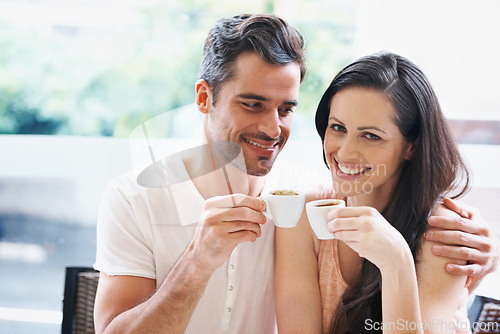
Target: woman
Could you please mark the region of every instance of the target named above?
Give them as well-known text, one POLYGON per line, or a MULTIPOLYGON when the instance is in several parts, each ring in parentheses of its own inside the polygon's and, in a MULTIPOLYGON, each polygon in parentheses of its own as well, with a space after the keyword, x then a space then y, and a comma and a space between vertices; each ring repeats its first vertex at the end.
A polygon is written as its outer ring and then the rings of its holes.
POLYGON ((457 333, 468 324, 465 314, 458 315, 466 288, 466 277, 449 275, 443 268, 450 260, 431 255, 431 243, 423 238, 427 225, 427 219, 432 211, 444 215, 449 214, 440 203, 444 195, 454 191, 460 196, 469 188, 469 175, 445 120, 434 92, 424 74, 407 59, 391 53, 379 53, 362 58, 343 69, 334 79, 324 94, 316 112, 316 126, 324 146, 324 159, 332 174, 334 196, 345 199, 348 207, 333 209, 329 214, 328 230, 336 237, 332 240, 318 240, 313 234, 304 212, 296 229, 277 230, 276 302, 279 333, 370 333, 374 332, 395 333, 457 333))

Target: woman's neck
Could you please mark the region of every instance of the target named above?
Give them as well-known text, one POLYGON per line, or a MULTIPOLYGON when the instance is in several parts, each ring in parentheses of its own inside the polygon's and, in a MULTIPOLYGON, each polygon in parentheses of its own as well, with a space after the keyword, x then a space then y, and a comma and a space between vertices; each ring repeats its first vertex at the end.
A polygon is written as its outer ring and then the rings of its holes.
POLYGON ((386 182, 384 185, 374 189, 370 192, 363 193, 347 198, 346 206, 367 206, 372 207, 376 209, 381 212, 386 208, 388 204, 391 199, 392 192, 394 188, 397 181, 396 176, 386 182))
POLYGON ((389 201, 388 196, 374 196, 371 194, 364 193, 358 195, 347 198, 347 206, 355 207, 366 206, 372 207, 376 209, 380 212, 384 210, 387 205, 389 201))

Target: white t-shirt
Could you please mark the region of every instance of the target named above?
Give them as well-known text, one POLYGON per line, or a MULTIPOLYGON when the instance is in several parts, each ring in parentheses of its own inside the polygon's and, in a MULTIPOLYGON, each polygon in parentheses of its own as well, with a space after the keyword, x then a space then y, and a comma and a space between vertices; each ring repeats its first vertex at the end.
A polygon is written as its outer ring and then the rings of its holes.
MULTIPOLYGON (((97 227, 97 250, 95 268, 109 275, 131 275, 155 279, 158 288, 186 249, 194 234, 204 201, 187 174, 183 165, 179 163, 170 169, 180 174, 184 173, 186 181, 162 188, 146 188, 138 185, 135 173, 131 172, 114 180, 107 186, 102 198, 97 227)), ((195 309, 185 333, 228 333, 232 334, 259 333, 275 333, 274 286, 274 224, 270 219, 262 227, 262 236, 254 243, 244 243, 237 246, 228 260, 215 271, 195 309)))

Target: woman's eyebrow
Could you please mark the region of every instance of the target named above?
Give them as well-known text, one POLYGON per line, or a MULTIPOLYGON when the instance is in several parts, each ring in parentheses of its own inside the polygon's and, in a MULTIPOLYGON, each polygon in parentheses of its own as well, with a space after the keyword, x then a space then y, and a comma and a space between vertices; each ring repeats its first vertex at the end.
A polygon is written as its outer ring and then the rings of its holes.
MULTIPOLYGON (((363 127, 359 127, 356 129, 361 131, 366 130, 376 130, 381 132, 385 134, 387 134, 386 132, 379 128, 375 126, 365 126, 363 127)), ((330 119, 328 120, 332 120, 338 123, 343 126, 344 126, 344 123, 333 116, 332 116, 328 118, 330 119)))
POLYGON ((381 132, 385 134, 386 134, 386 132, 379 128, 374 126, 367 126, 365 127, 359 127, 356 129, 361 130, 376 130, 381 132))
POLYGON ((343 126, 344 126, 344 123, 335 117, 333 116, 329 117, 329 120, 332 120, 338 123, 343 126))

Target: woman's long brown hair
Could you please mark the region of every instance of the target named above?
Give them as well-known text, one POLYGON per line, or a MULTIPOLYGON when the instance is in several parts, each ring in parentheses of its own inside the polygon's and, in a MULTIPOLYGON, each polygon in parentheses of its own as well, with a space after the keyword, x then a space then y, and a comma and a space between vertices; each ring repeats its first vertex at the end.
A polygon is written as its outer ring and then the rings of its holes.
MULTIPOLYGON (((350 87, 363 87, 377 90, 385 94, 397 111, 395 121, 406 141, 416 143, 416 147, 413 157, 402 166, 398 182, 392 192, 391 199, 381 214, 405 237, 415 259, 420 247, 420 242, 427 227, 427 219, 433 207, 446 194, 454 198, 461 196, 469 189, 469 172, 460 154, 455 140, 443 115, 437 98, 428 80, 419 68, 403 57, 387 52, 383 52, 364 57, 346 67, 335 77, 323 96, 316 113, 316 127, 323 142, 327 127, 332 97, 341 90, 350 87)), ((382 332, 369 329, 368 323, 382 322, 381 277, 379 269, 365 258, 360 273, 342 296, 331 325, 330 333, 334 334, 351 333, 355 334, 382 332)))

